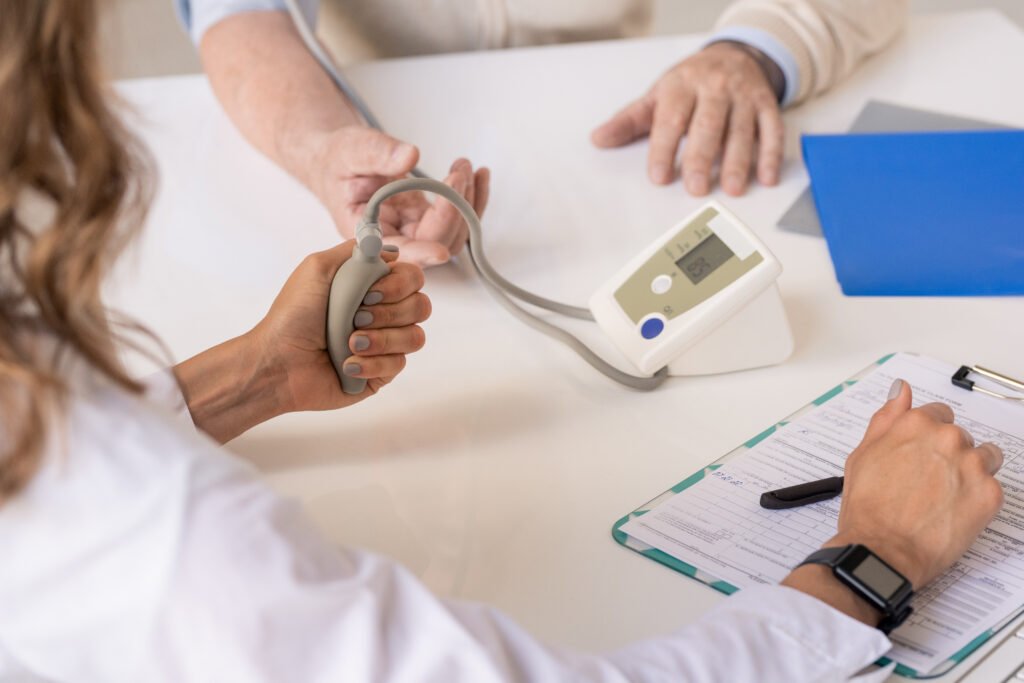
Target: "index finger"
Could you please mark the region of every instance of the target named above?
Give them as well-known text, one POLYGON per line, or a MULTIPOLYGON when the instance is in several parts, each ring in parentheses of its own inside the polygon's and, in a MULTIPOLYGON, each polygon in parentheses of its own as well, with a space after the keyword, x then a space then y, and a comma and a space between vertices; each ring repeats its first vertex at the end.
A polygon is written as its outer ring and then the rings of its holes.
POLYGON ((954 423, 954 413, 951 407, 946 404, 936 402, 923 405, 915 410, 925 414, 939 422, 946 423, 954 423))
POLYGON ((649 94, 632 103, 617 113, 610 119, 592 132, 591 139, 594 145, 601 148, 618 147, 631 142, 648 134, 652 125, 654 109, 654 98, 649 94))
POLYGON ((385 237, 385 244, 400 247, 399 260, 414 264, 424 268, 440 265, 449 261, 451 254, 445 246, 437 242, 417 240, 402 236, 385 237))

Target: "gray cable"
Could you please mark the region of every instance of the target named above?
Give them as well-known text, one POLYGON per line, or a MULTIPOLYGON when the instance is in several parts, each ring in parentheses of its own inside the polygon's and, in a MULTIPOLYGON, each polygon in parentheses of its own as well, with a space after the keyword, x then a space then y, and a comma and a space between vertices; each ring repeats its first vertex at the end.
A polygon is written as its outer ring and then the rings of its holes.
POLYGON ((496 275, 488 262, 482 256, 482 226, 474 209, 463 196, 445 183, 429 178, 410 178, 393 181, 376 191, 367 204, 362 221, 368 224, 377 224, 381 203, 399 193, 410 191, 423 191, 440 195, 455 206, 467 223, 470 233, 469 246, 471 257, 477 265, 481 278, 492 294, 510 313, 531 327, 564 343, 600 372, 615 381, 638 390, 651 390, 660 385, 667 377, 667 368, 662 368, 651 377, 638 377, 624 372, 608 363, 578 339, 566 331, 528 312, 515 303, 494 279, 496 275))
MULTIPOLYGON (((363 222, 377 223, 380 203, 395 194, 407 191, 425 191, 440 195, 457 207, 470 229, 469 250, 471 262, 492 295, 514 316, 529 326, 566 344, 598 371, 617 382, 632 388, 645 391, 653 390, 667 379, 667 366, 650 377, 638 377, 622 371, 608 363, 573 335, 527 311, 513 301, 512 297, 529 304, 564 316, 593 321, 593 316, 589 309, 554 301, 525 290, 507 280, 496 271, 484 255, 482 245, 482 227, 475 211, 461 195, 444 183, 431 178, 418 167, 412 170, 413 178, 395 181, 379 189, 371 198, 364 213, 363 222)), ((343 77, 312 31, 296 0, 283 0, 304 44, 335 85, 351 102, 370 126, 378 130, 384 130, 363 99, 343 77)))

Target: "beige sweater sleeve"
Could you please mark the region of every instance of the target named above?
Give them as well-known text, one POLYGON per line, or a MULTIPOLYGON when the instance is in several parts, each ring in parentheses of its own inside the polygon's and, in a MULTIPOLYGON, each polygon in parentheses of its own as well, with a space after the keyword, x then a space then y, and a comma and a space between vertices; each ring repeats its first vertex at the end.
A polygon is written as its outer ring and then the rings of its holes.
POLYGON ((772 36, 793 56, 799 76, 791 103, 796 103, 827 90, 846 76, 863 60, 889 43, 906 24, 910 0, 739 0, 725 10, 718 22, 718 29, 744 28, 762 31, 772 36))

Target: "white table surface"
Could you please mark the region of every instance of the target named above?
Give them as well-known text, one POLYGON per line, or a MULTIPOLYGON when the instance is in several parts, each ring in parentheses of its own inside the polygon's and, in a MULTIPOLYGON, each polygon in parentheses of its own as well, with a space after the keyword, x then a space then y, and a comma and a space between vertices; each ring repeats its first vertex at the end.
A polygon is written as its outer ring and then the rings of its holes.
MULTIPOLYGON (((808 182, 797 153, 799 132, 843 131, 868 98, 1024 126, 1024 93, 1019 86, 1024 33, 994 11, 916 17, 898 42, 831 93, 786 115, 788 161, 779 188, 755 188, 742 200, 718 196, 763 238, 786 267, 780 283, 796 341, 795 354, 782 366, 715 377, 677 378, 652 394, 635 393, 611 383, 561 346, 521 325, 493 302, 466 264, 430 270, 426 287, 436 310, 427 325, 428 345, 379 397, 343 412, 285 415, 231 442, 230 449, 254 461, 278 490, 300 498, 331 540, 388 554, 408 566, 439 594, 493 603, 548 641, 588 649, 609 648, 677 627, 698 617, 724 596, 615 544, 609 530, 617 519, 880 356, 895 350, 914 350, 956 363, 980 363, 1022 376, 1022 299, 852 298, 841 296, 823 240, 779 231, 775 223, 808 182)), ((485 222, 487 250, 499 270, 523 287, 577 304, 629 257, 702 201, 688 197, 679 185, 655 187, 645 179, 646 143, 611 152, 593 149, 587 135, 605 116, 645 90, 660 72, 700 45, 700 35, 367 63, 347 71, 391 132, 421 146, 424 169, 439 175, 458 154, 493 169, 492 200, 485 222)), ((261 317, 291 269, 308 253, 336 243, 335 228, 311 195, 246 144, 220 110, 201 76, 125 82, 120 88, 139 113, 143 135, 155 154, 163 181, 147 226, 111 287, 111 301, 155 330, 179 359, 246 330, 261 317)))

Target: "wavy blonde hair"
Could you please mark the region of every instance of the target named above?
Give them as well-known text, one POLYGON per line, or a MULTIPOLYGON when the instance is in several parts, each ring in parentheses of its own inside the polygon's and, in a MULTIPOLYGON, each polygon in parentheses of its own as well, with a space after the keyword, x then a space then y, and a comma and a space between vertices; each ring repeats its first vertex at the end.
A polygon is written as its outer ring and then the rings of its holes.
POLYGON ((0 414, 0 503, 21 491, 38 467, 50 413, 59 407, 67 386, 56 370, 60 354, 74 353, 114 383, 136 393, 142 388, 126 374, 117 354, 118 339, 100 297, 101 282, 118 250, 141 224, 149 198, 149 160, 109 106, 111 95, 98 63, 96 0, 1 0, 0 5, 0 414), (43 225, 26 224, 24 205, 29 196, 52 209, 43 225), (43 352, 39 341, 46 336, 56 341, 56 353, 43 352))

